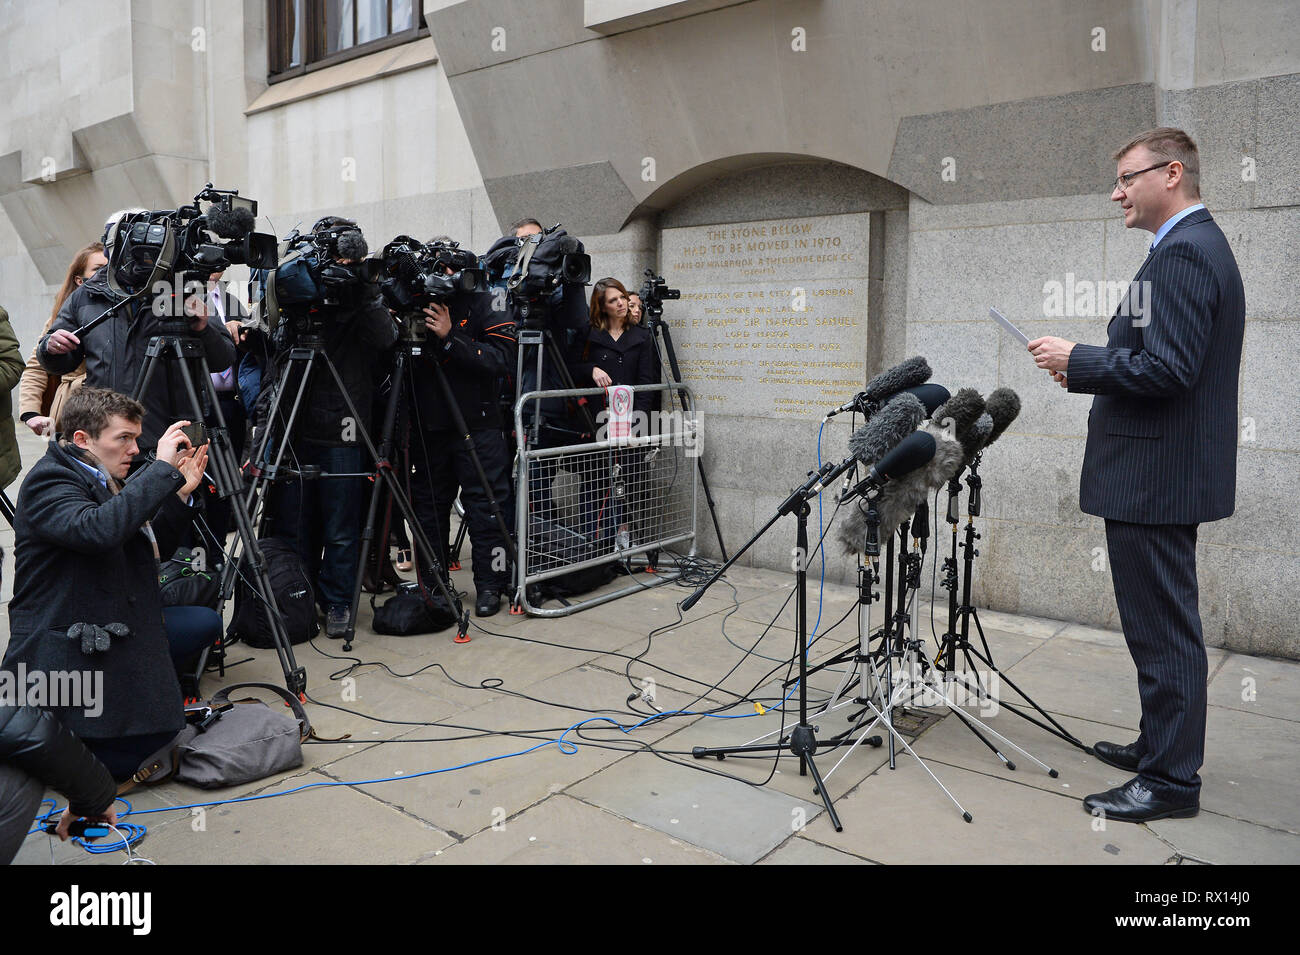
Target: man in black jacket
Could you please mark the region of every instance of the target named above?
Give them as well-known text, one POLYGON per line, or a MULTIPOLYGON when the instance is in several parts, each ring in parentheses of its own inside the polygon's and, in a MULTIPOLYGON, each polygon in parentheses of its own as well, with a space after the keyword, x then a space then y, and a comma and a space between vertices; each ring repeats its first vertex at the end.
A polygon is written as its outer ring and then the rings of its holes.
POLYGON ((515 325, 506 311, 493 311, 491 293, 461 295, 449 305, 435 303, 425 309, 425 326, 431 336, 422 358, 412 371, 416 429, 411 444, 413 468, 411 498, 426 535, 439 548, 442 567, 447 567, 446 540, 452 504, 459 489, 471 540, 477 616, 490 616, 499 610, 501 596, 509 587, 508 546, 491 508, 493 499, 511 528, 510 460, 501 428, 500 401, 503 380, 514 372, 516 359, 515 325), (435 372, 434 363, 443 372, 487 478, 492 497, 488 497, 464 442, 465 432, 458 431, 435 372))
MULTIPOLYGON (((155 314, 153 293, 147 292, 119 309, 104 324, 88 332, 83 342, 74 332, 126 297, 110 286, 108 273, 112 265, 106 265, 72 292, 64 302, 50 330, 37 345, 37 358, 51 376, 72 373, 84 360, 86 364, 85 386, 108 389, 127 395, 134 394, 150 340, 162 333, 161 324, 167 317, 155 314)), ((154 373, 147 392, 139 398, 147 411, 140 446, 146 451, 153 449, 167 423, 192 416, 192 408, 181 376, 171 360, 164 360, 163 366, 154 373)), ((199 339, 211 373, 229 368, 236 359, 235 343, 219 321, 208 321, 208 308, 199 295, 186 302, 186 314, 190 316, 190 330, 199 339)), ((118 286, 131 294, 138 288, 123 284, 120 276, 118 286)))
POLYGON ((68 700, 51 700, 47 707, 120 778, 130 777, 141 761, 166 743, 184 724, 183 699, 165 632, 158 578, 158 554, 172 553, 194 510, 189 503, 207 462, 206 446, 191 451, 179 421, 167 428, 158 439, 156 458, 123 484, 137 451, 144 408, 127 396, 100 389, 82 388, 69 397, 60 416, 64 431, 25 477, 16 505, 14 594, 8 606, 10 634, 3 670, 77 675, 102 681, 102 697, 92 709, 68 700), (97 644, 74 631, 73 624, 124 625, 128 632, 97 644))
MULTIPOLYGON (((283 459, 294 467, 317 465, 322 474, 361 474, 368 460, 360 430, 372 420, 376 362, 397 341, 397 327, 376 286, 356 279, 332 291, 333 304, 318 302, 307 307, 307 319, 320 330, 325 353, 332 360, 358 415, 355 420, 334 378, 324 363, 317 365, 290 441, 291 453, 283 459)), ((364 488, 360 477, 288 481, 278 489, 273 511, 275 535, 293 544, 316 591, 317 603, 326 616, 326 634, 335 638, 345 637, 356 574, 364 488)), ((363 257, 366 245, 355 223, 339 217, 325 217, 314 226, 313 232, 341 233, 346 237, 335 247, 363 257)), ((338 257, 336 265, 353 266, 352 256, 338 257)), ((282 401, 281 414, 287 417, 290 401, 282 401)), ((296 372, 290 388, 298 387, 296 372)))
POLYGON ((13 859, 32 826, 45 789, 52 789, 68 797, 69 805, 58 822, 60 837, 66 839, 69 825, 75 816, 116 825, 114 781, 107 768, 69 731, 50 714, 32 706, 16 706, 0 700, 0 865, 6 865, 13 859))
POLYGON ((1138 739, 1125 745, 1099 740, 1093 750, 1100 760, 1136 775, 1122 786, 1084 798, 1086 811, 1133 823, 1198 813, 1207 711, 1207 660, 1198 608, 1196 549, 1198 524, 1230 516, 1235 504, 1238 381, 1245 311, 1243 283, 1230 245, 1200 200, 1198 148, 1181 129, 1157 128, 1140 135, 1116 153, 1117 174, 1111 199, 1120 204, 1127 228, 1142 228, 1155 234, 1148 254, 1109 327, 1107 345, 1098 347, 1047 336, 1028 343, 1037 363, 1072 393, 1094 394, 1080 484, 1080 509, 1104 518, 1116 600, 1125 637, 1137 670, 1142 714, 1138 739))

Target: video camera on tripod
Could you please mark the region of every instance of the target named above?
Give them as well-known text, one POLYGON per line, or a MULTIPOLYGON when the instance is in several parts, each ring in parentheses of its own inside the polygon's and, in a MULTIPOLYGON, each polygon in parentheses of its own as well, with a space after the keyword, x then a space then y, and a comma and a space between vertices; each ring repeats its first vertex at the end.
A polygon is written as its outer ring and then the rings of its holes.
POLYGON ((585 285, 590 281, 591 263, 580 240, 566 232, 557 224, 542 232, 519 237, 507 236, 497 240, 484 256, 483 261, 490 279, 505 289, 509 303, 516 311, 521 327, 543 327, 549 318, 552 306, 557 305, 564 285, 585 285))
POLYGON ((488 290, 487 274, 474 253, 460 248, 457 242, 439 239, 424 244, 407 235, 399 235, 385 246, 378 260, 382 265, 381 290, 386 305, 397 314, 402 326, 403 340, 422 341, 426 338, 423 309, 430 304, 448 304, 460 295, 488 290))
MULTIPOLYGON (((173 210, 145 211, 126 214, 108 230, 104 242, 109 251, 107 280, 111 289, 128 301, 148 290, 154 293, 152 308, 154 316, 177 319, 163 324, 165 334, 185 334, 188 330, 184 306, 186 297, 205 294, 208 277, 238 263, 254 269, 274 269, 278 260, 275 236, 255 231, 257 201, 240 196, 237 190, 221 190, 208 183, 194 198, 193 202, 173 210)), ((77 331, 79 337, 111 314, 111 310, 77 331)))
POLYGON ((680 289, 668 287, 666 280, 650 268, 646 268, 643 273, 647 278, 638 294, 641 298, 644 317, 644 321, 653 328, 653 323, 660 321, 662 317, 663 307, 662 303, 667 300, 679 300, 681 296, 680 289))

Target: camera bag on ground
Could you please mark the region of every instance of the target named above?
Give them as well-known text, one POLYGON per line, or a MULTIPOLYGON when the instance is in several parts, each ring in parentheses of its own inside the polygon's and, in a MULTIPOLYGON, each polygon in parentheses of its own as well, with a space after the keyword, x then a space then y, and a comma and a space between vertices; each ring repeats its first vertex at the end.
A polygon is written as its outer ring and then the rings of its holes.
MULTIPOLYGON (((582 536, 558 521, 535 517, 530 520, 530 560, 536 560, 539 570, 547 570, 581 562, 597 556, 596 548, 582 536)), ((530 593, 530 599, 535 595, 540 599, 581 595, 601 587, 615 578, 617 570, 613 563, 604 563, 572 571, 541 581, 530 593)))
POLYGON ((371 605, 374 612, 372 628, 376 634, 406 636, 438 632, 456 624, 457 618, 454 610, 437 590, 426 589, 414 581, 399 585, 396 594, 377 607, 375 598, 371 596, 371 605))
POLYGON ((204 570, 195 570, 193 555, 188 547, 180 547, 172 557, 159 565, 159 581, 162 606, 202 606, 215 609, 219 600, 220 583, 216 576, 204 570))
POLYGON ((222 688, 207 702, 187 707, 188 725, 163 748, 143 762, 133 777, 118 787, 119 796, 137 785, 156 785, 172 779, 209 790, 254 781, 303 765, 302 743, 315 735, 300 701, 282 687, 261 683, 241 683, 222 688), (229 701, 229 694, 249 687, 273 692, 292 709, 292 718, 256 698, 229 701))
MULTIPOLYGON (((316 615, 314 590, 302 567, 299 556, 286 541, 276 538, 265 538, 258 543, 266 562, 267 573, 286 634, 292 644, 304 643, 320 631, 316 615)), ((245 558, 240 581, 236 590, 234 616, 227 630, 227 639, 239 639, 252 648, 273 648, 267 606, 247 582, 251 575, 245 558)))

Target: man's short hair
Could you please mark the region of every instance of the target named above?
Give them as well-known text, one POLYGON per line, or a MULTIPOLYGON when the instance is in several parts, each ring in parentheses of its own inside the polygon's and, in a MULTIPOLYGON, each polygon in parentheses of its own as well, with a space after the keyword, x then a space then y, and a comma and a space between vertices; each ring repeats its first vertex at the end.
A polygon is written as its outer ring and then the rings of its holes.
POLYGON ((118 416, 138 425, 144 417, 145 410, 142 404, 129 396, 107 389, 83 387, 72 392, 62 406, 56 428, 69 438, 78 431, 82 431, 96 440, 109 425, 111 416, 118 416))
POLYGON ((1193 196, 1199 197, 1199 154, 1196 144, 1184 130, 1170 127, 1158 127, 1141 133, 1114 154, 1113 160, 1117 162, 1136 147, 1144 146, 1159 160, 1181 162, 1183 169, 1183 176, 1193 196))
POLYGON ((512 235, 517 233, 519 229, 525 226, 535 226, 538 230, 543 230, 541 223, 537 220, 533 218, 523 218, 511 225, 509 231, 512 235))

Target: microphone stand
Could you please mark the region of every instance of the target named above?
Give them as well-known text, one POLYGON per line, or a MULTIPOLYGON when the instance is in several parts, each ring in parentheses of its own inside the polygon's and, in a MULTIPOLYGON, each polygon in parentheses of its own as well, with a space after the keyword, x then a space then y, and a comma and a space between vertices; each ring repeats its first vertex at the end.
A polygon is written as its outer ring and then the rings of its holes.
MULTIPOLYGON (((952 553, 945 563, 944 587, 949 590, 949 627, 941 639, 940 649, 936 659, 948 679, 954 679, 956 672, 956 653, 960 651, 968 668, 976 673, 976 688, 981 698, 993 698, 980 676, 976 661, 983 664, 1047 722, 1040 720, 1026 712, 1020 704, 998 701, 1010 711, 1091 755, 1091 748, 1071 733, 1021 689, 996 666, 971 596, 974 558, 980 554, 974 543, 982 537, 975 529, 973 519, 982 513, 982 479, 978 473, 982 455, 977 453, 969 465, 965 482, 968 488, 968 513, 963 542, 963 568, 960 601, 957 592, 957 563, 960 477, 956 476, 948 483, 949 501, 947 519, 952 527, 952 553), (970 641, 970 624, 973 619, 984 652, 973 647, 970 641)), ((1055 778, 1056 769, 1049 772, 1055 778)))
POLYGON ((748 744, 725 747, 693 747, 692 754, 697 759, 713 756, 720 760, 729 755, 740 753, 773 752, 780 754, 786 750, 800 758, 800 776, 812 774, 815 784, 815 792, 820 795, 835 831, 842 832, 843 827, 835 810, 833 802, 813 758, 817 749, 816 730, 808 721, 807 686, 807 591, 808 519, 811 510, 809 502, 831 478, 835 466, 828 463, 815 473, 810 472, 808 480, 793 490, 769 520, 697 590, 681 604, 683 614, 693 607, 708 589, 756 542, 782 517, 792 513, 797 517, 796 544, 797 551, 796 616, 797 622, 796 651, 799 656, 799 722, 786 737, 773 744, 748 744))

